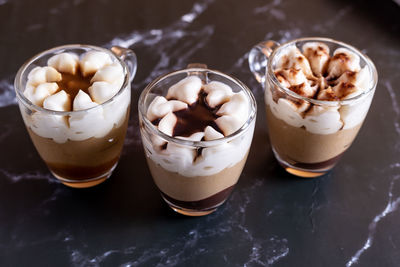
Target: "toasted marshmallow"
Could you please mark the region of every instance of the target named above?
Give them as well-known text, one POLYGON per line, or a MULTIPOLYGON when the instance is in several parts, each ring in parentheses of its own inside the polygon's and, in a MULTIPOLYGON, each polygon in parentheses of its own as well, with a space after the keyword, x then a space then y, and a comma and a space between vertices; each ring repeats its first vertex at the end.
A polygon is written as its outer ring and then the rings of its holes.
POLYGON ((163 117, 170 112, 174 112, 180 110, 185 109, 189 106, 187 104, 181 101, 175 100, 171 100, 169 101, 165 98, 161 96, 156 96, 150 104, 148 108, 147 113, 146 115, 149 120, 152 121, 158 118, 162 118, 163 117))
POLYGON ((342 128, 343 124, 341 120, 340 114, 336 107, 326 108, 314 105, 306 115, 304 121, 304 125, 307 131, 317 134, 332 134, 336 132, 342 128))
POLYGON ((200 78, 196 76, 189 76, 175 84, 169 88, 166 98, 169 99, 176 99, 184 102, 190 105, 196 102, 198 98, 198 95, 202 87, 202 82, 200 78))
POLYGON ((78 66, 79 59, 78 55, 77 55, 73 53, 62 53, 53 56, 48 60, 47 64, 52 67, 56 69, 60 72, 66 73, 75 74, 78 66))
POLYGON ((288 83, 290 83, 288 87, 286 83, 283 85, 298 94, 307 97, 313 97, 317 89, 317 87, 311 87, 306 77, 302 71, 298 69, 294 69, 293 68, 289 69, 284 69, 276 72, 275 75, 281 78, 277 78, 283 80, 288 83))
POLYGON ((74 111, 88 109, 98 105, 97 103, 93 102, 89 95, 84 92, 81 90, 80 89, 78 93, 75 97, 73 101, 73 109, 74 111))
POLYGON ((52 82, 57 82, 61 80, 62 78, 61 74, 54 68, 52 67, 47 66, 45 67, 37 67, 31 70, 29 74, 28 75, 28 83, 34 86, 36 86, 43 83, 52 82))
POLYGON ((329 63, 328 68, 328 74, 327 79, 333 79, 338 77, 344 73, 345 71, 349 71, 356 72, 360 70, 360 60, 359 56, 349 50, 345 48, 339 48, 337 49, 336 49, 329 63))
POLYGON ((59 111, 70 111, 71 109, 71 103, 70 96, 63 90, 46 98, 43 103, 43 107, 50 110, 59 111))
POLYGON ((351 83, 358 87, 362 90, 366 90, 369 88, 370 84, 370 77, 368 71, 367 66, 363 67, 359 72, 346 71, 337 79, 337 82, 342 82, 351 83))
POLYGON ((170 136, 173 136, 173 131, 175 126, 177 122, 177 117, 171 112, 169 113, 161 119, 158 125, 158 129, 162 132, 170 136))
MULTIPOLYGON (((230 100, 231 101, 229 101, 222 105, 220 109, 218 110, 217 115, 221 116, 225 115, 229 115, 234 117, 238 120, 237 124, 244 124, 246 121, 248 117, 249 109, 249 104, 246 95, 242 92, 238 93, 234 93, 230 100)), ((240 128, 242 126, 240 125, 236 130, 240 128)))
POLYGON ((356 86, 351 83, 345 82, 340 82, 340 83, 333 87, 329 87, 320 91, 318 95, 317 99, 321 100, 336 101, 344 99, 348 99, 357 95, 361 93, 362 89, 356 86))
POLYGON ((83 76, 87 76, 87 75, 95 73, 98 70, 104 67, 113 63, 111 57, 107 54, 103 52, 95 51, 89 51, 82 56, 80 62, 80 66, 83 76))
POLYGON ((307 42, 302 46, 303 53, 308 60, 311 66, 311 68, 315 76, 319 77, 323 76, 322 75, 325 71, 330 58, 329 53, 329 47, 325 44, 317 42, 307 42))
POLYGON ((39 84, 36 88, 31 85, 28 84, 25 89, 24 94, 32 103, 39 106, 43 106, 43 102, 45 98, 53 94, 58 90, 58 86, 57 83, 41 83, 43 84, 39 84))
POLYGON ((293 46, 290 46, 285 52, 285 53, 280 59, 277 64, 277 68, 289 69, 290 68, 301 70, 306 77, 313 77, 313 73, 312 72, 311 67, 307 59, 300 51, 297 47, 293 46))
POLYGON ((233 93, 231 87, 221 82, 216 81, 212 81, 204 86, 204 90, 207 94, 206 101, 208 105, 212 108, 214 108, 219 105, 229 101, 233 93))
POLYGON ((212 127, 211 126, 207 126, 205 129, 204 134, 204 139, 207 141, 212 140, 219 139, 224 137, 224 135, 217 131, 212 127))

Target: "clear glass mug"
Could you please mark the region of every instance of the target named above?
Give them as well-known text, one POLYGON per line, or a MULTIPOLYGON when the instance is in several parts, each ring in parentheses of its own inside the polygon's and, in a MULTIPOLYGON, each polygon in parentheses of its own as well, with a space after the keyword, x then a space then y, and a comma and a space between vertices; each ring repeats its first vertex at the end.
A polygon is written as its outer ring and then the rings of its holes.
POLYGON ((39 154, 46 164, 53 175, 64 184, 71 187, 82 188, 94 186, 103 182, 110 177, 118 162, 122 149, 129 119, 131 88, 131 82, 136 74, 137 62, 135 53, 131 50, 120 47, 112 47, 111 51, 104 48, 89 45, 73 44, 53 48, 37 54, 22 65, 16 76, 14 84, 21 113, 31 139, 39 154), (47 66, 47 60, 53 56, 65 52, 71 52, 80 55, 89 51, 96 51, 105 53, 110 56, 112 62, 118 64, 122 67, 124 78, 122 85, 113 97, 101 104, 87 109, 72 111, 54 111, 34 104, 24 95, 30 71, 36 67, 47 66))
POLYGON ((265 90, 264 96, 270 141, 274 155, 282 167, 291 174, 302 177, 315 177, 323 175, 334 167, 344 152, 348 149, 355 138, 368 112, 375 90, 378 78, 376 69, 372 61, 357 49, 347 44, 331 39, 314 37, 316 38, 301 38, 282 44, 269 40, 258 44, 249 52, 249 63, 250 69, 258 81, 265 90), (362 93, 348 99, 337 101, 319 100, 302 96, 283 86, 274 73, 278 62, 284 51, 294 46, 301 49, 302 45, 308 42, 320 42, 328 46, 331 52, 338 48, 345 48, 359 56, 361 69, 365 67, 370 79, 367 86, 362 93), (294 112, 289 106, 285 105, 286 99, 299 106, 303 105, 307 107, 306 111, 312 108, 321 112, 316 116, 310 116, 294 112), (338 128, 331 126, 337 121, 338 128))
POLYGON ((250 90, 241 82, 235 78, 220 72, 208 69, 203 65, 193 64, 184 69, 161 76, 149 84, 142 93, 139 100, 139 113, 141 137, 147 162, 154 181, 160 191, 162 197, 173 210, 179 213, 190 216, 200 216, 212 213, 228 198, 239 178, 246 161, 253 135, 256 118, 256 101, 250 90), (234 92, 244 92, 249 102, 250 110, 247 120, 236 132, 222 138, 206 141, 191 141, 169 136, 159 130, 146 116, 149 105, 156 96, 165 96, 170 86, 191 75, 195 75, 201 78, 204 83, 215 81, 223 82, 231 87, 234 92), (195 153, 196 157, 191 156, 195 153))

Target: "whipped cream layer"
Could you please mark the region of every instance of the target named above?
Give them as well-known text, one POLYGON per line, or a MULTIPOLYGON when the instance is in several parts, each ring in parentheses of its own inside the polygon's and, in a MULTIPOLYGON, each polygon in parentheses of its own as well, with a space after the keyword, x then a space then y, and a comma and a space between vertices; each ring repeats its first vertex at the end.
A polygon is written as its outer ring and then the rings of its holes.
MULTIPOLYGON (((276 55, 278 59, 275 66, 274 73, 281 85, 303 97, 325 101, 339 101, 353 98, 371 88, 373 81, 371 72, 367 65, 361 68, 359 55, 345 48, 338 48, 330 55, 329 47, 325 43, 315 42, 307 42, 302 47, 302 52, 294 44, 276 55)), ((317 134, 331 134, 343 129, 350 129, 362 123, 368 111, 373 96, 373 92, 364 98, 355 100, 350 104, 315 105, 303 100, 288 96, 274 88, 269 88, 268 82, 265 94, 265 100, 274 115, 294 127, 304 127, 307 131, 317 134)))
POLYGON ((64 143, 68 140, 81 141, 92 137, 99 138, 103 137, 114 127, 119 127, 124 122, 130 102, 130 87, 125 90, 109 104, 101 105, 117 94, 123 84, 125 76, 123 69, 119 62, 106 53, 98 51, 89 51, 79 56, 74 53, 63 53, 55 55, 48 59, 47 66, 36 67, 30 71, 24 92, 25 97, 37 106, 53 111, 72 111, 68 116, 55 115, 50 112, 35 111, 31 114, 22 112, 25 123, 39 136, 52 139, 58 143, 64 143), (80 111, 75 113, 73 111, 80 111))
MULTIPOLYGON (((146 116, 161 132, 178 139, 196 141, 204 141, 220 139, 237 131, 247 122, 251 111, 251 99, 243 92, 233 92, 231 87, 224 83, 216 81, 212 81, 206 84, 197 76, 189 76, 170 87, 166 96, 156 96, 149 105, 146 116)), ((255 124, 253 120, 245 132, 228 142, 223 140, 217 145, 210 147, 199 148, 181 145, 173 142, 168 142, 164 139, 155 135, 150 136, 142 132, 143 136, 142 140, 150 158, 168 171, 175 172, 187 177, 213 175, 236 164, 246 156, 251 144, 255 124)))

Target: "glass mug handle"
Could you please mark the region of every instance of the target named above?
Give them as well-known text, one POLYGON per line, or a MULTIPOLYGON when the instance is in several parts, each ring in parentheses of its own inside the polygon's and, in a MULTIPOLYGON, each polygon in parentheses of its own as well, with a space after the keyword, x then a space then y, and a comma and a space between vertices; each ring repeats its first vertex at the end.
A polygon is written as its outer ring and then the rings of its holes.
POLYGON ((128 68, 130 75, 130 82, 132 82, 132 81, 135 76, 137 68, 137 59, 136 55, 133 50, 125 48, 118 46, 114 46, 110 48, 112 52, 123 61, 125 62, 128 68))
POLYGON ((262 84, 263 89, 265 86, 266 72, 267 62, 268 64, 268 59, 273 50, 275 50, 280 44, 272 40, 267 40, 269 41, 264 41, 259 43, 252 48, 249 54, 248 60, 250 69, 257 81, 262 84))

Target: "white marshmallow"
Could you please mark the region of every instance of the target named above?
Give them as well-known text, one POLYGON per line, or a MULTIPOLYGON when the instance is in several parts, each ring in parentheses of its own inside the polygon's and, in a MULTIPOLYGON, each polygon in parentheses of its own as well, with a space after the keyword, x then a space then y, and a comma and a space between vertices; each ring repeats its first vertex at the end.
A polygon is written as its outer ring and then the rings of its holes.
POLYGON ((120 87, 121 86, 123 82, 124 75, 123 74, 123 70, 120 64, 114 63, 115 64, 108 65, 101 68, 97 70, 94 76, 92 77, 91 82, 95 82, 99 81, 111 83, 118 83, 120 87))
POLYGON ((359 56, 349 50, 345 48, 340 48, 336 49, 329 63, 328 68, 328 75, 327 79, 337 78, 341 75, 346 71, 351 71, 356 72, 360 70, 360 60, 359 56))
POLYGON ((204 139, 207 141, 212 140, 219 139, 224 137, 224 135, 217 131, 212 127, 211 126, 207 126, 205 129, 204 134, 204 139))
POLYGON ((98 105, 97 103, 93 102, 89 95, 84 92, 81 90, 80 89, 78 93, 75 97, 73 101, 73 109, 74 111, 88 109, 98 105))
POLYGON ((250 106, 249 108, 249 101, 246 96, 244 92, 234 93, 233 95, 229 101, 222 105, 220 109, 218 110, 217 115, 221 116, 226 115, 234 116, 238 120, 237 124, 238 123, 244 124, 248 118, 250 106))
POLYGON ((71 109, 71 103, 70 96, 63 90, 61 90, 61 91, 46 98, 43 103, 43 107, 50 110, 59 111, 70 111, 71 109))
POLYGON ((89 51, 84 54, 81 58, 80 62, 80 66, 83 76, 94 73, 105 66, 112 64, 113 62, 110 56, 107 54, 103 52, 95 51, 89 51))
POLYGON ((32 103, 38 106, 43 106, 43 102, 45 99, 47 97, 54 93, 58 90, 58 87, 57 83, 41 83, 43 84, 39 84, 36 88, 29 84, 27 84, 24 94, 32 103))
POLYGON ((317 134, 332 134, 338 131, 342 128, 343 124, 341 120, 340 114, 336 107, 325 108, 318 106, 314 105, 311 109, 306 115, 304 121, 304 125, 307 131, 317 134))
POLYGON ((201 141, 205 134, 204 132, 197 132, 195 133, 194 133, 188 137, 178 136, 175 137, 178 139, 180 139, 190 141, 201 141))
POLYGON ((231 87, 221 82, 216 81, 212 81, 204 86, 204 90, 207 94, 206 101, 208 105, 212 108, 214 108, 219 105, 228 101, 229 101, 233 93, 231 87))
POLYGON ((79 56, 73 53, 62 53, 53 56, 48 60, 47 64, 61 72, 73 74, 75 74, 78 66, 79 60, 79 56))
POLYGON ((329 61, 330 56, 329 55, 329 47, 325 44, 317 42, 307 42, 302 46, 303 53, 308 60, 311 66, 311 68, 314 74, 318 77, 322 76, 323 73, 326 68, 329 61))
POLYGON ((173 136, 173 131, 175 126, 177 122, 177 117, 171 112, 169 113, 161 119, 158 125, 158 129, 162 132, 170 136, 173 136))
POLYGON ((180 81, 169 88, 166 98, 169 99, 173 98, 184 102, 190 105, 196 102, 198 98, 198 95, 202 87, 202 82, 200 78, 196 76, 189 76, 180 81))
POLYGON ((89 93, 91 97, 96 103, 101 104, 112 98, 118 91, 120 88, 117 84, 100 81, 99 81, 92 83, 92 86, 88 88, 89 93))
POLYGON ((223 132, 225 136, 227 136, 235 132, 243 126, 243 124, 237 117, 229 115, 223 115, 215 120, 215 122, 218 126, 223 132))
POLYGON ((36 67, 29 72, 28 77, 28 81, 31 85, 36 86, 42 83, 53 82, 61 81, 62 77, 61 75, 55 68, 46 66, 47 67, 36 67))
POLYGON ((148 108, 146 116, 151 121, 155 120, 155 119, 164 117, 167 113, 172 112, 173 112, 180 110, 185 109, 189 106, 187 104, 181 101, 175 100, 171 100, 169 101, 165 98, 161 96, 156 96, 150 104, 148 108))

